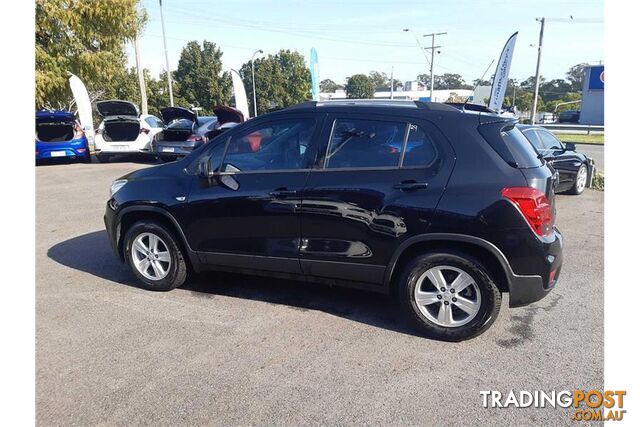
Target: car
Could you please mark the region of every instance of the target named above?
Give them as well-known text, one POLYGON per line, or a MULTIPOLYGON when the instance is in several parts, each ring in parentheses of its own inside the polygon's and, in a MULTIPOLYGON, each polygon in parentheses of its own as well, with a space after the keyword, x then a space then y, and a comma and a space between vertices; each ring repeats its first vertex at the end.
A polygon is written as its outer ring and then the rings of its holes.
POLYGON ((164 123, 160 119, 153 115, 146 114, 140 115, 136 106, 128 101, 114 100, 96 102, 96 108, 103 120, 99 126, 95 138, 95 145, 96 157, 99 162, 107 162, 116 155, 144 155, 149 156, 153 155, 151 144, 155 136, 164 129, 164 123))
POLYGON ((231 107, 218 106, 213 108, 214 116, 197 116, 189 109, 178 107, 167 107, 160 110, 161 114, 167 126, 153 143, 153 151, 161 160, 167 162, 187 155, 210 139, 244 121, 244 117, 241 112, 231 107))
POLYGON ((516 126, 516 121, 488 111, 467 111, 445 104, 404 101, 350 101, 307 102, 254 118, 212 139, 181 160, 132 172, 113 182, 103 219, 114 253, 127 264, 144 288, 163 292, 184 285, 190 272, 221 270, 346 286, 398 296, 402 311, 420 334, 444 340, 458 341, 476 336, 486 330, 498 316, 503 293, 509 292, 509 305, 516 308, 542 299, 556 286, 562 268, 562 236, 555 225, 553 173, 516 126), (406 150, 406 141, 413 141, 411 150, 406 150))
POLYGON ((45 159, 62 158, 82 161, 87 163, 91 163, 91 156, 90 149, 87 138, 75 116, 72 112, 59 110, 40 110, 36 112, 36 135, 35 140, 36 150, 35 157, 37 163, 45 159))
POLYGON ((590 187, 596 172, 596 166, 594 160, 577 151, 574 143, 564 143, 557 138, 553 133, 539 126, 518 124, 518 127, 540 155, 558 173, 558 179, 556 192, 561 193, 565 192, 574 195, 579 195, 583 193, 586 187, 590 187))
POLYGON ((558 114, 558 122, 561 123, 579 123, 580 114, 580 110, 565 110, 567 111, 563 111, 558 114))

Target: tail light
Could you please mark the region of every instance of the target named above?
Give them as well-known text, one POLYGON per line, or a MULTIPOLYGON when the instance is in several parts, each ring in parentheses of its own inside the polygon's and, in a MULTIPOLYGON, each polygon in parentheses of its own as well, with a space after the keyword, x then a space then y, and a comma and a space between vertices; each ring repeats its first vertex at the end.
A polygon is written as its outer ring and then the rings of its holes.
POLYGON ((199 142, 203 141, 203 137, 195 134, 191 134, 186 140, 188 142, 199 142))
POLYGON ((139 134, 140 133, 141 134, 149 134, 150 132, 150 130, 146 128, 142 127, 141 126, 139 134))
POLYGON ((544 193, 537 189, 529 187, 512 187, 502 189, 502 196, 511 201, 519 210, 535 233, 541 237, 549 235, 553 230, 553 216, 551 206, 547 198, 544 193))
POLYGON ((84 134, 84 132, 78 123, 76 123, 74 127, 74 139, 76 139, 81 138, 84 134))

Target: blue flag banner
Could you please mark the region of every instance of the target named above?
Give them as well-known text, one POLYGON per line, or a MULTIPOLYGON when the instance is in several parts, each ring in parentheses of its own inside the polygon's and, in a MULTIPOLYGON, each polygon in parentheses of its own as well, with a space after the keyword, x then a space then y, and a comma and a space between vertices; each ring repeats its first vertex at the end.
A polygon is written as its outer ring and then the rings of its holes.
POLYGON ((319 76, 318 63, 317 52, 315 48, 312 47, 310 57, 310 66, 312 89, 312 99, 319 102, 319 92, 320 94, 319 85, 319 76))

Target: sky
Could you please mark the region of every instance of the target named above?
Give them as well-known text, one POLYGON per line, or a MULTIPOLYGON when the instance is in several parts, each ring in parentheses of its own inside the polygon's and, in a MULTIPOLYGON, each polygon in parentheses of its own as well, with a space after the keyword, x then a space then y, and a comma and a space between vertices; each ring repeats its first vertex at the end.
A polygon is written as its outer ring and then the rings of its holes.
MULTIPOLYGON (((538 40, 540 25, 535 18, 546 17, 541 72, 546 79, 563 78, 570 67, 581 62, 596 63, 604 60, 604 6, 602 0, 438 0, 353 0, 349 1, 327 0, 231 0, 163 0, 163 7, 170 69, 176 70, 181 50, 189 40, 210 40, 222 48, 224 69, 238 69, 260 48, 265 55, 277 53, 281 49, 295 50, 304 55, 308 63, 311 47, 317 48, 320 80, 328 78, 342 85, 350 75, 376 70, 390 75, 393 67, 394 78, 403 82, 415 79, 418 74, 428 73, 429 67, 416 42, 416 35, 423 47, 430 46, 431 38, 423 38, 423 34, 444 32, 448 34, 436 37, 436 45, 442 45, 435 59, 434 74, 458 73, 469 83, 481 77, 493 59, 497 60, 504 44, 512 33, 519 31, 510 77, 520 81, 535 74, 538 40)), ((142 0, 149 18, 140 41, 142 66, 157 76, 165 67, 159 0, 142 0)), ((135 64, 133 48, 127 45, 130 66, 135 64)), ((494 73, 495 62, 485 77, 494 73)))

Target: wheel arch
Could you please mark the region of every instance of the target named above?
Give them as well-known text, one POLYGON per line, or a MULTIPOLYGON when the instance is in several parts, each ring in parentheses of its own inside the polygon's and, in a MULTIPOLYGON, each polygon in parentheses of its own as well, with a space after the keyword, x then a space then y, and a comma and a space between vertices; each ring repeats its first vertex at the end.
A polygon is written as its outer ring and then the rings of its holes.
POLYGON ((407 240, 397 248, 385 273, 385 286, 390 293, 396 293, 398 278, 407 263, 417 255, 438 250, 451 250, 468 254, 477 259, 487 270, 501 292, 510 292, 512 270, 504 254, 493 244, 483 239, 473 236, 449 233, 435 233, 426 235, 415 236, 407 240))
POLYGON ((172 214, 165 209, 155 206, 131 206, 122 209, 118 216, 116 236, 118 254, 123 261, 124 259, 124 237, 128 229, 137 222, 143 220, 153 221, 157 222, 169 230, 176 238, 177 242, 185 252, 190 266, 198 271, 199 261, 198 257, 191 249, 184 233, 178 222, 172 214))

